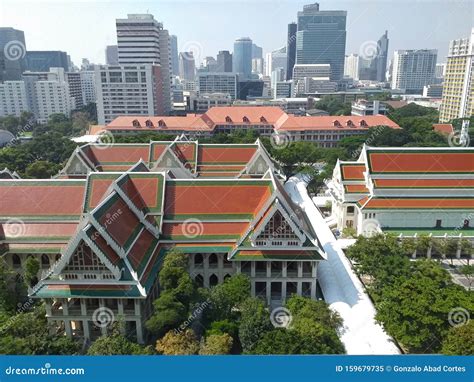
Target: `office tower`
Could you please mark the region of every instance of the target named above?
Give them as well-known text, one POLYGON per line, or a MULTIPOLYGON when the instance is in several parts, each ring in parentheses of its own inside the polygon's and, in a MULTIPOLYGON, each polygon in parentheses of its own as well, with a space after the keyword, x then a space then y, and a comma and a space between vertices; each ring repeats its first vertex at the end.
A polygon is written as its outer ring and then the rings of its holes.
POLYGON ((232 55, 229 51, 225 50, 224 51, 220 51, 217 55, 217 66, 216 71, 219 72, 231 72, 233 71, 232 64, 232 55))
POLYGON ((377 50, 376 57, 372 60, 372 65, 375 75, 374 81, 383 82, 386 80, 386 74, 388 54, 388 46, 389 42, 388 35, 388 31, 385 31, 384 35, 381 36, 377 43, 377 50))
POLYGON ((118 48, 118 60, 120 65, 132 64, 136 65, 141 64, 148 64, 159 65, 159 69, 154 68, 154 72, 159 72, 158 88, 159 96, 163 100, 159 103, 163 110, 164 115, 170 112, 171 108, 171 82, 172 78, 171 71, 171 46, 169 32, 163 28, 163 24, 155 20, 152 14, 129 14, 126 19, 117 19, 116 21, 118 48))
POLYGON ((344 75, 354 79, 354 80, 358 80, 359 78, 359 68, 360 58, 358 54, 351 54, 345 56, 344 75))
POLYGON ((238 39, 234 41, 233 64, 233 71, 239 75, 239 80, 245 80, 251 78, 252 64, 251 62, 252 58, 252 40, 247 37, 243 37, 238 39))
POLYGON ((175 35, 170 35, 170 40, 171 58, 171 62, 172 72, 173 76, 179 76, 179 66, 178 49, 178 45, 177 36, 175 35))
POLYGON ((433 83, 437 56, 437 50, 421 49, 419 50, 399 50, 394 52, 392 75, 391 84, 392 89, 403 89, 408 93, 421 94, 424 86, 433 83))
POLYGON ((266 60, 265 75, 270 77, 273 71, 278 68, 283 68, 286 74, 287 68, 287 59, 286 46, 285 46, 266 54, 266 60))
POLYGON ((211 56, 208 56, 204 58, 201 68, 202 68, 202 70, 209 72, 216 72, 217 70, 217 62, 215 58, 211 56))
POLYGON ((118 46, 116 45, 108 45, 110 46, 106 46, 106 64, 109 65, 117 65, 118 63, 118 46))
POLYGON ((26 48, 24 35, 23 31, 8 27, 0 27, 0 82, 10 80, 20 80, 22 74, 26 67, 26 61, 25 57, 26 53, 26 48))
POLYGON ((298 12, 298 18, 296 46, 296 64, 331 64, 331 80, 339 81, 343 78, 346 37, 346 11, 319 11, 319 3, 303 6, 303 11, 298 12))
POLYGON ((223 72, 217 73, 199 72, 197 75, 197 88, 199 95, 218 93, 227 94, 233 99, 236 99, 237 95, 237 88, 238 84, 237 75, 234 73, 225 73, 223 72))
POLYGON ((252 59, 262 59, 263 57, 263 49, 255 44, 253 42, 252 47, 252 59))
POLYGON ((162 75, 160 66, 156 65, 146 64, 137 65, 127 64, 128 65, 108 66, 109 65, 96 66, 95 71, 98 119, 99 124, 107 124, 119 115, 163 115, 165 101, 163 92, 157 91, 160 87, 161 75, 162 75))
POLYGON ((66 72, 65 75, 65 79, 68 85, 70 96, 75 99, 75 107, 80 108, 84 106, 82 89, 81 78, 80 72, 66 72))
POLYGON ((447 61, 443 84, 443 89, 442 102, 440 110, 440 122, 448 122, 456 118, 461 118, 468 117, 474 114, 474 28, 472 28, 470 37, 462 39, 454 40, 450 42, 447 61))
POLYGON ((435 73, 435 78, 439 79, 443 79, 445 75, 447 63, 438 63, 436 64, 435 73))
POLYGON ((296 42, 297 24, 295 23, 288 24, 287 43, 286 51, 287 55, 287 60, 286 79, 291 81, 293 73, 293 68, 295 64, 296 56, 296 42))
POLYGON ((299 64, 295 64, 293 72, 293 78, 295 94, 298 95, 308 94, 320 92, 332 92, 337 90, 337 83, 330 80, 331 76, 331 64, 309 64, 305 65, 299 64))
POLYGON ((189 81, 195 81, 195 61, 194 56, 192 51, 187 52, 179 52, 179 75, 182 80, 189 81))
POLYGON ((44 72, 49 70, 54 67, 60 67, 67 71, 69 70, 68 56, 66 52, 58 51, 27 51, 26 56, 26 62, 27 70, 35 72, 44 72))

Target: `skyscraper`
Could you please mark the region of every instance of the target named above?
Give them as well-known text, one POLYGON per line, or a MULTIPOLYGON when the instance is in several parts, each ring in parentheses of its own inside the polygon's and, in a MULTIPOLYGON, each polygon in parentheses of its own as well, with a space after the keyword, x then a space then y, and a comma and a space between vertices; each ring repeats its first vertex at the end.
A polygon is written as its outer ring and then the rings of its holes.
POLYGON ((452 41, 450 43, 443 85, 443 89, 442 102, 440 110, 440 122, 448 122, 456 118, 468 117, 474 114, 474 27, 471 31, 470 38, 466 38, 452 41))
POLYGON ((359 70, 360 58, 358 54, 351 54, 345 56, 345 58, 344 75, 354 79, 354 80, 358 80, 359 78, 359 70))
POLYGON ((106 64, 109 65, 117 65, 118 63, 118 46, 116 45, 108 45, 110 46, 106 46, 106 64))
POLYGON ((233 71, 239 75, 239 80, 245 80, 251 78, 252 64, 252 40, 247 37, 243 37, 238 39, 234 41, 233 64, 233 71))
POLYGON ((65 71, 69 71, 69 66, 68 62, 67 53, 60 51, 28 51, 26 55, 27 67, 28 71, 40 72, 44 72, 48 71, 53 67, 62 67, 65 71))
POLYGON ((194 56, 192 51, 187 52, 179 52, 179 75, 182 80, 189 81, 195 81, 195 61, 194 56))
POLYGON ((273 71, 279 68, 283 68, 286 74, 287 66, 287 59, 286 46, 284 46, 271 52, 266 54, 266 60, 265 75, 270 77, 273 71))
POLYGON ((303 11, 298 12, 298 19, 296 45, 296 64, 331 64, 331 80, 337 81, 342 79, 344 70, 345 47, 346 41, 346 11, 320 11, 318 3, 303 6, 303 11))
POLYGON ((297 24, 295 23, 288 24, 287 42, 287 46, 286 50, 287 54, 287 61, 286 80, 291 80, 293 73, 293 68, 295 64, 296 56, 296 42, 297 24))
POLYGON ((172 73, 175 77, 179 75, 179 64, 178 51, 178 47, 177 36, 175 35, 170 35, 171 59, 172 73))
POLYGON ((252 47, 252 59, 259 59, 263 58, 263 49, 255 44, 253 42, 252 47))
POLYGON ((171 50, 170 37, 168 31, 163 28, 163 24, 155 20, 152 14, 129 14, 126 19, 117 19, 116 21, 118 48, 118 60, 120 65, 133 64, 146 64, 159 65, 159 69, 153 72, 158 72, 160 93, 158 99, 164 103, 157 108, 164 111, 165 114, 171 110, 171 50))
POLYGON ((217 55, 217 66, 216 71, 219 72, 231 72, 233 71, 232 64, 232 55, 229 51, 225 50, 224 51, 220 51, 217 55))
POLYGON ((375 74, 375 80, 379 82, 384 82, 386 79, 386 74, 388 54, 388 46, 389 42, 388 35, 388 31, 385 32, 379 39, 377 43, 377 54, 373 61, 373 66, 375 74))
POLYGON ((8 80, 20 80, 22 74, 26 67, 26 58, 25 60, 26 51, 25 40, 23 31, 8 27, 0 27, 0 82, 8 80))
POLYGON ((403 89, 408 93, 412 93, 421 94, 425 85, 432 84, 434 79, 437 56, 437 49, 421 49, 419 50, 398 50, 394 52, 392 75, 391 84, 392 89, 403 89))

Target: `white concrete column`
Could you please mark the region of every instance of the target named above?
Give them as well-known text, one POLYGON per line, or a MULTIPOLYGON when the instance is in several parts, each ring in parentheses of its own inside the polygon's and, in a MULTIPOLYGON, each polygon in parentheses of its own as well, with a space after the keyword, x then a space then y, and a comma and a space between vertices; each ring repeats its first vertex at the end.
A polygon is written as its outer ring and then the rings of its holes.
POLYGON ((86 300, 81 298, 80 300, 81 314, 82 316, 86 316, 87 314, 87 309, 86 300))
POLYGON ((255 281, 251 280, 251 296, 254 297, 256 296, 256 292, 255 281))
POLYGON ((316 278, 317 276, 317 262, 315 261, 313 262, 312 263, 312 278, 316 278))
POLYGON ((316 300, 316 280, 313 280, 311 283, 311 299, 316 300))
POLYGON ((286 281, 282 281, 282 302, 285 302, 287 298, 287 283, 286 281))
POLYGON ((303 277, 303 268, 302 263, 303 262, 299 261, 297 263, 297 275, 299 278, 303 277))
POLYGON ((63 314, 65 316, 69 315, 68 307, 68 303, 67 299, 62 299, 61 302, 62 302, 63 314))
POLYGON ((136 333, 137 341, 139 344, 143 344, 144 343, 143 334, 143 329, 142 325, 141 320, 137 320, 136 323, 136 333))
POLYGON ((223 282, 224 274, 224 269, 223 255, 221 254, 217 254, 218 260, 218 272, 217 270, 218 282, 219 284, 223 282))
POLYGON ((432 245, 430 245, 427 250, 427 258, 430 259, 431 259, 432 247, 432 245))
POLYGON ((91 335, 90 337, 90 332, 89 321, 87 320, 83 320, 82 322, 83 326, 83 330, 85 339, 90 341, 91 335))
POLYGON ((242 262, 238 261, 234 263, 236 268, 236 273, 239 274, 241 273, 241 263, 242 262))
POLYGON ((297 294, 298 296, 302 296, 302 283, 303 282, 299 281, 297 283, 297 294))
POLYGON ((122 299, 118 299, 118 314, 120 315, 124 315, 124 308, 123 301, 122 299))
POLYGON ((267 304, 270 305, 271 301, 271 283, 272 282, 268 281, 266 283, 266 294, 267 304))
POLYGON ((282 277, 285 278, 287 277, 287 261, 283 261, 282 268, 282 277))
POLYGON ((65 331, 67 336, 70 338, 72 338, 72 331, 71 324, 70 320, 64 320, 65 331))
POLYGON ((255 261, 252 261, 251 264, 251 277, 255 277, 256 273, 256 268, 255 261))
POLYGON ((140 300, 136 299, 134 301, 135 315, 140 316, 141 307, 140 304, 140 300))
POLYGON ((271 278, 271 261, 267 261, 269 262, 266 262, 266 277, 271 278))
POLYGON ((46 316, 52 316, 52 301, 51 299, 47 299, 46 298, 45 303, 46 316))

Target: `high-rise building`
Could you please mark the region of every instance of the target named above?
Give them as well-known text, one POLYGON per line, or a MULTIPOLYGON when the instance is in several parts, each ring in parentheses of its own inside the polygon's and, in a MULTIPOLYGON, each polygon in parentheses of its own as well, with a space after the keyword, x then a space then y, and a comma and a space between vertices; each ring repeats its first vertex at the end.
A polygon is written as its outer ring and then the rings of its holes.
POLYGON ((225 73, 199 72, 197 76, 197 89, 200 95, 217 93, 228 94, 232 99, 236 99, 237 95, 237 91, 238 81, 236 73, 225 73))
POLYGON ((360 58, 358 54, 351 54, 345 56, 344 75, 354 79, 354 80, 358 80, 359 78, 359 68, 360 58))
POLYGON ((156 65, 146 64, 136 65, 128 64, 126 65, 111 66, 105 65, 95 67, 95 73, 97 100, 97 106, 98 120, 99 124, 107 124, 119 115, 161 115, 165 103, 163 91, 160 91, 162 74, 160 66, 156 65))
POLYGON ((443 89, 442 102, 440 110, 440 122, 448 122, 456 118, 461 118, 468 117, 474 114, 474 28, 472 28, 470 37, 451 41, 450 43, 443 85, 443 89))
POLYGON ((26 50, 25 39, 23 31, 8 27, 0 27, 0 82, 11 80, 20 80, 23 72, 25 71, 26 65, 26 58, 25 60, 26 50))
POLYGON ((233 71, 239 75, 239 80, 245 80, 251 78, 252 66, 252 40, 247 37, 243 37, 238 39, 234 41, 233 64, 233 71))
POLYGON ((106 64, 109 65, 118 65, 118 46, 116 45, 108 45, 110 46, 106 46, 106 53, 105 51, 106 57, 106 64))
POLYGON ((263 58, 253 58, 252 61, 252 73, 261 74, 263 74, 263 69, 264 65, 263 58))
POLYGON ((196 70, 195 65, 195 61, 194 56, 192 51, 187 52, 179 52, 179 75, 182 80, 189 81, 195 81, 195 72, 196 70))
POLYGON ((3 117, 11 115, 18 117, 24 112, 30 111, 27 98, 27 94, 25 85, 25 81, 5 81, 2 83, 0 83, 0 117, 3 117))
POLYGON ((377 49, 376 56, 373 60, 373 64, 372 65, 374 69, 375 77, 375 81, 382 82, 386 81, 386 73, 388 54, 388 46, 389 42, 388 35, 388 31, 385 31, 384 35, 381 36, 377 43, 377 49))
POLYGON ((343 76, 346 39, 346 11, 320 11, 318 3, 303 6, 303 11, 298 12, 297 38, 296 41, 296 64, 331 64, 331 79, 337 81, 341 80, 343 76))
POLYGON ((95 71, 81 71, 80 73, 82 93, 84 106, 90 103, 96 103, 96 94, 95 71))
POLYGON ((75 99, 75 107, 80 108, 84 106, 82 89, 81 78, 80 72, 65 72, 65 79, 68 85, 70 96, 75 99))
POLYGON ((443 79, 445 75, 446 69, 446 63, 438 63, 436 64, 435 73, 435 78, 439 79, 443 79))
POLYGON ((57 67, 62 67, 65 71, 69 71, 69 66, 67 54, 66 52, 58 51, 27 51, 26 56, 27 70, 35 72, 46 72, 50 70, 50 68, 57 67))
POLYGON ((27 96, 29 111, 34 114, 37 122, 42 124, 47 123, 49 118, 52 114, 61 113, 68 117, 70 116, 72 110, 76 109, 75 98, 70 94, 69 85, 66 78, 66 74, 63 68, 51 68, 49 72, 25 72, 22 77, 25 83, 26 92, 27 96))
POLYGON ((293 69, 296 59, 296 42, 297 24, 295 23, 288 24, 287 43, 286 51, 287 55, 287 59, 286 80, 292 80, 293 69))
POLYGON ((337 83, 330 80, 331 76, 331 64, 295 64, 293 72, 294 91, 296 95, 311 94, 319 92, 333 92, 337 90, 337 83))
POLYGON ((252 45, 252 59, 262 59, 263 57, 263 49, 255 44, 254 42, 252 45))
POLYGON ((201 68, 202 70, 210 72, 216 72, 217 66, 217 62, 215 58, 211 56, 206 56, 203 61, 201 68))
POLYGON ((172 72, 173 76, 179 76, 179 66, 178 49, 178 45, 177 36, 175 35, 170 35, 170 40, 171 58, 171 62, 172 72))
POLYGON ((217 66, 216 71, 219 72, 231 72, 233 71, 232 64, 232 55, 229 51, 225 50, 224 51, 220 51, 217 55, 217 66))
POLYGON ((419 50, 398 50, 394 52, 392 75, 391 84, 392 89, 403 89, 408 93, 412 93, 421 94, 424 86, 433 83, 437 57, 437 49, 421 49, 419 50))
POLYGON ((283 68, 286 74, 287 68, 287 57, 286 46, 284 46, 278 49, 277 49, 266 55, 266 60, 265 75, 270 77, 273 71, 278 68, 283 68))
POLYGON ((158 90, 162 99, 162 106, 166 115, 171 109, 171 83, 172 79, 171 70, 171 47, 169 34, 167 30, 163 28, 163 24, 155 20, 152 14, 129 14, 126 19, 117 19, 116 21, 118 48, 118 60, 120 65, 132 64, 133 65, 146 64, 159 65, 159 69, 155 69, 159 74, 159 83, 160 87, 158 90))

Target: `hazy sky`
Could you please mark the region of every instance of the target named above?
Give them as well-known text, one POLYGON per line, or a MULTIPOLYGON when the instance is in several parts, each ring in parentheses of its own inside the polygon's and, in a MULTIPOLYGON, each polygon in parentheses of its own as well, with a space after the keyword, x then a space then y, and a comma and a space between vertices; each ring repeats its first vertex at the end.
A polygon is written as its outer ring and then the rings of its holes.
MULTIPOLYGON (((207 1, 185 0, 157 0, 152 2, 84 0, 80 1, 0 0, 0 26, 20 29, 25 32, 26 45, 28 50, 62 50, 68 52, 77 66, 85 56, 95 63, 105 63, 105 46, 116 43, 115 19, 125 17, 129 13, 151 13, 173 34, 178 35, 178 50, 198 50, 201 58, 210 55, 215 56, 219 50, 233 50, 233 42, 237 37, 248 36, 267 53, 286 44, 287 23, 296 21, 296 12, 311 1, 289 0, 215 0, 207 1)), ((320 1, 320 10, 348 10, 346 53, 357 53, 367 41, 377 40, 387 28, 390 41, 389 46, 390 56, 395 49, 438 48, 438 62, 445 62, 449 40, 468 36, 474 23, 474 1, 433 0, 385 0, 369 1, 359 0, 343 1, 320 1)))

